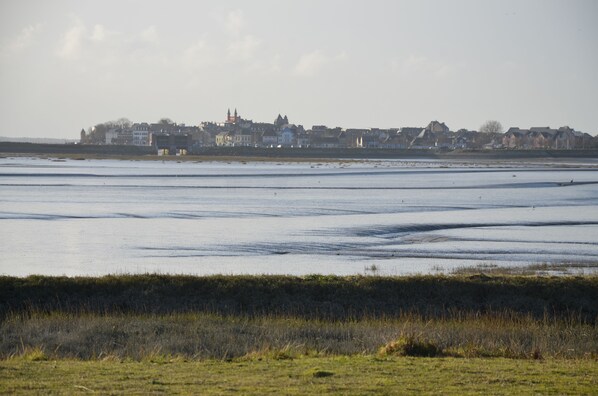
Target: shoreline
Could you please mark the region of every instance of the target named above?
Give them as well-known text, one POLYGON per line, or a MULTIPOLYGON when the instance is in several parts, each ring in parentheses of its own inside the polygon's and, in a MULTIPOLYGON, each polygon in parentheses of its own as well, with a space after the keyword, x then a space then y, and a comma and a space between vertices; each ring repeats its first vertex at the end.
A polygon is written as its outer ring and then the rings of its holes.
POLYGON ((121 155, 99 154, 51 153, 14 153, 0 152, 0 159, 21 158, 29 158, 58 161, 70 160, 75 161, 100 160, 161 162, 174 163, 234 163, 245 164, 249 163, 296 164, 337 164, 341 166, 355 164, 365 164, 393 166, 426 167, 487 167, 524 168, 524 167, 569 168, 573 169, 578 168, 598 169, 598 157, 534 157, 508 158, 488 158, 474 155, 433 157, 428 158, 418 157, 392 158, 345 158, 323 157, 278 157, 222 155, 194 155, 174 156, 152 155, 121 155))

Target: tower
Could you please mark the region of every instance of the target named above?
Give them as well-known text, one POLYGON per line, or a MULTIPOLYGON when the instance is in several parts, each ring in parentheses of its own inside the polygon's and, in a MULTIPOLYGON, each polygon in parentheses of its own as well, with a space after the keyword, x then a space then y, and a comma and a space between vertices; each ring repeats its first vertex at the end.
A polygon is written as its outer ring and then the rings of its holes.
POLYGON ((226 122, 229 123, 234 124, 238 123, 241 119, 240 115, 239 117, 236 107, 234 110, 234 115, 231 115, 230 109, 229 107, 227 114, 226 122))

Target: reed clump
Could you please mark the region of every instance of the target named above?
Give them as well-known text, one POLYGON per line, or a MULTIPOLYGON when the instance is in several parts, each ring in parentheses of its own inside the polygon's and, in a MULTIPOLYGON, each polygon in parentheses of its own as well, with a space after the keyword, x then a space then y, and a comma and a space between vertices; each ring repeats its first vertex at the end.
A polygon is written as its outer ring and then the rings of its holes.
POLYGON ((420 337, 412 336, 403 336, 398 339, 387 344, 380 348, 379 354, 383 356, 390 356, 394 355, 416 357, 439 357, 444 355, 443 350, 432 341, 420 337))

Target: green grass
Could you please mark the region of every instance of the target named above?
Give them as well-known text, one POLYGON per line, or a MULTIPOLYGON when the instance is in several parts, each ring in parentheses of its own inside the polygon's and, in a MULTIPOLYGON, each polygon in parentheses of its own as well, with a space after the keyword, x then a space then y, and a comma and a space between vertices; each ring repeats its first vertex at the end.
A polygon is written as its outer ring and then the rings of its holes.
POLYGON ((288 359, 284 360, 262 359, 223 361, 212 360, 189 362, 180 359, 136 362, 114 360, 96 361, 31 361, 16 359, 0 361, 0 393, 5 394, 79 394, 88 393, 111 394, 315 394, 485 394, 595 394, 598 387, 598 363, 590 360, 569 360, 521 361, 505 359, 409 358, 381 358, 359 355, 348 357, 328 357, 288 359))

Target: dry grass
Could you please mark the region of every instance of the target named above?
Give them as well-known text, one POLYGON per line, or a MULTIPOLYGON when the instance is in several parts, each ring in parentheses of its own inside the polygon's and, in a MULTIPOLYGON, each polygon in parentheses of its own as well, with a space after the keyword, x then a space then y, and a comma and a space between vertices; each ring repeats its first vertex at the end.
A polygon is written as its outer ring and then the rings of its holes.
POLYGON ((29 355, 34 351, 42 352, 47 358, 162 360, 181 358, 194 360, 248 358, 290 359, 305 356, 376 354, 381 347, 408 340, 431 344, 448 356, 530 358, 541 356, 553 358, 598 358, 598 328, 593 324, 584 323, 573 317, 566 319, 538 319, 528 316, 507 314, 493 315, 469 315, 458 318, 429 320, 413 315, 396 318, 334 321, 288 317, 267 317, 227 316, 212 314, 132 315, 111 315, 54 313, 10 317, 0 324, 0 358, 29 355))

